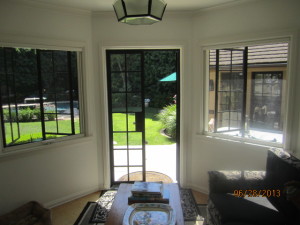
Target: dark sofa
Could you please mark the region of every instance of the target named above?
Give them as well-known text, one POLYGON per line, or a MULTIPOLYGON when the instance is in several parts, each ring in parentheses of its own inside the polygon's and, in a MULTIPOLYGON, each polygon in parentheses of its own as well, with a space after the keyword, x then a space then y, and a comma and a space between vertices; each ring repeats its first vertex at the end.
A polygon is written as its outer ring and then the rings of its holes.
POLYGON ((280 149, 273 149, 268 151, 266 171, 209 171, 209 188, 208 213, 208 219, 207 224, 212 225, 300 225, 300 205, 299 201, 300 195, 300 185, 297 190, 297 200, 288 198, 287 189, 289 182, 300 184, 300 160, 280 149))
POLYGON ((51 212, 50 210, 45 208, 39 203, 35 201, 31 201, 19 207, 11 212, 4 215, 0 216, 0 225, 52 225, 51 218, 51 212))

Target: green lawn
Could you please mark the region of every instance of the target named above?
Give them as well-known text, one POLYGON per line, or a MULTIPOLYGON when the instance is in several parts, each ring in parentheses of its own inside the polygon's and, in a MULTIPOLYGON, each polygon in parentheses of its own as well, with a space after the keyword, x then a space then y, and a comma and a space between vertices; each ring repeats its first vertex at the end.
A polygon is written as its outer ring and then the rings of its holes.
MULTIPOLYGON (((15 142, 13 142, 13 144, 18 144, 32 142, 40 140, 42 137, 42 131, 41 122, 21 122, 20 124, 19 122, 20 128, 20 138, 18 138, 18 134, 17 123, 12 123, 12 128, 10 124, 11 123, 5 123, 6 141, 7 145, 12 144, 12 140, 11 130, 13 129, 14 138, 15 142)), ((58 126, 59 132, 66 133, 70 133, 71 131, 71 121, 69 120, 59 120, 58 122, 58 126)), ((47 121, 46 123, 45 121, 45 126, 46 132, 53 132, 53 133, 57 132, 57 122, 55 121, 47 121)), ((79 124, 79 120, 75 118, 75 134, 80 133, 79 124)), ((47 135, 47 139, 55 138, 57 137, 61 137, 64 135, 47 135)))
MULTIPOLYGON (((15 142, 12 142, 11 132, 11 128, 10 123, 5 123, 6 139, 6 144, 18 144, 32 142, 41 140, 42 134, 41 122, 20 122, 20 138, 17 138, 17 123, 12 123, 14 138, 15 142)), ((162 135, 160 133, 162 126, 161 122, 154 116, 158 113, 158 109, 150 108, 146 108, 145 120, 146 132, 145 131, 146 139, 146 143, 149 145, 167 145, 175 143, 175 140, 162 135)), ((126 114, 122 113, 113 113, 113 131, 126 131, 126 114)), ((128 135, 128 139, 129 145, 142 145, 142 139, 141 132, 130 132, 128 135)), ((59 132, 66 133, 71 133, 71 125, 70 120, 59 120, 58 123, 59 132)), ((127 133, 114 133, 114 142, 119 146, 127 145, 127 133)), ((136 131, 135 118, 135 114, 128 114, 128 131, 136 131)), ((45 124, 46 132, 57 132, 57 125, 56 121, 46 121, 45 124)), ((75 118, 75 127, 76 133, 80 133, 79 126, 79 120, 75 118)), ((62 137, 62 135, 47 135, 47 138, 52 139, 50 138, 62 137)))
MULTIPOLYGON (((146 108, 145 119, 145 125, 146 129, 145 134, 146 138, 145 138, 148 145, 167 145, 175 143, 175 140, 162 135, 160 133, 162 126, 161 122, 154 116, 158 113, 158 109, 150 108, 146 108)), ((113 131, 126 131, 126 114, 122 113, 113 113, 113 131)), ((142 145, 142 139, 141 132, 130 132, 128 135, 128 139, 129 145, 142 145)), ((127 145, 127 133, 114 133, 114 140, 115 144, 120 146, 127 145)), ((133 113, 128 115, 128 131, 136 131, 135 118, 135 114, 133 113)))

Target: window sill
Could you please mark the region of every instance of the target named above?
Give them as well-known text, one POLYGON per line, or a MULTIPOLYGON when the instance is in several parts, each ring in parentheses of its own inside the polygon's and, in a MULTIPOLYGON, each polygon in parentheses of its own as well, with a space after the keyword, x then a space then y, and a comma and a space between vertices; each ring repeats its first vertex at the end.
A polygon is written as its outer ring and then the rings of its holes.
POLYGON ((274 148, 272 147, 279 148, 283 148, 283 144, 279 143, 274 143, 256 140, 254 140, 246 138, 230 136, 222 134, 218 134, 212 133, 205 132, 201 133, 197 133, 196 136, 196 137, 205 141, 214 141, 223 143, 226 142, 237 143, 241 144, 252 145, 267 148, 274 148))
POLYGON ((20 154, 24 154, 41 151, 44 150, 51 148, 57 148, 67 146, 78 145, 79 143, 88 142, 92 140, 93 136, 84 136, 84 134, 79 134, 77 135, 65 138, 62 140, 56 139, 48 140, 36 143, 26 144, 27 145, 14 146, 6 148, 3 148, 0 152, 0 159, 3 158, 20 155, 20 154))

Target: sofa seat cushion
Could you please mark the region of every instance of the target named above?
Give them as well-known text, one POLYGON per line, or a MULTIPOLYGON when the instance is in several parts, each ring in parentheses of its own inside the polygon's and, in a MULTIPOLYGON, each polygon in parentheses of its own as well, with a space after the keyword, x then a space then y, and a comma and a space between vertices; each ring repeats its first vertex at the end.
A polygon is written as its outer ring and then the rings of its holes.
MULTIPOLYGON (((285 220, 283 215, 269 202, 267 198, 263 197, 256 197, 240 198, 236 197, 231 194, 220 194, 210 194, 210 200, 213 205, 214 210, 217 210, 218 218, 218 223, 223 224, 236 222, 238 225, 238 222, 243 222, 240 224, 246 224, 269 225, 281 225, 285 224, 285 220)), ((216 212, 213 213, 216 214, 216 212)))

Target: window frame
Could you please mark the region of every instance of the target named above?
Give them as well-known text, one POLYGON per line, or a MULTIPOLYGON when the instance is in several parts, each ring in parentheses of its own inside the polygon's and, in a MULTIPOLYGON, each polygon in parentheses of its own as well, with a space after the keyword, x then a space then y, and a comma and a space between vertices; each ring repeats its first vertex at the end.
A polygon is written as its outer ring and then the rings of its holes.
MULTIPOLYGON (((283 80, 284 75, 284 71, 275 70, 273 71, 267 70, 269 71, 256 71, 251 72, 251 76, 253 81, 255 81, 250 85, 252 86, 251 90, 252 90, 250 94, 251 96, 250 106, 254 106, 255 98, 261 98, 263 102, 265 100, 268 98, 274 98, 278 97, 282 100, 283 88, 284 90, 283 85, 284 78, 283 80), (274 96, 273 89, 271 89, 271 94, 267 95, 264 91, 264 87, 268 85, 269 85, 266 81, 265 75, 268 75, 266 74, 271 74, 271 76, 277 75, 276 76, 280 78, 278 78, 278 82, 275 83, 280 85, 278 85, 278 86, 280 90, 280 93, 274 96), (260 83, 255 82, 256 78, 254 77, 257 75, 263 75, 262 82, 260 83), (257 84, 261 86, 261 92, 259 93, 255 93, 254 91, 257 84)), ((254 117, 255 109, 252 107, 250 107, 250 111, 249 118, 250 116, 249 122, 252 127, 255 122, 253 119, 254 117)), ((282 107, 281 108, 282 102, 280 102, 280 107, 278 111, 279 111, 281 116, 282 107)), ((278 126, 280 126, 281 119, 280 115, 279 117, 278 122, 278 126)))
MULTIPOLYGON (((215 99, 214 97, 215 103, 215 107, 214 105, 215 112, 214 119, 214 123, 218 125, 216 122, 219 122, 218 117, 219 119, 219 114, 222 113, 227 112, 222 110, 220 111, 219 105, 223 105, 224 104, 219 104, 223 101, 219 98, 220 93, 229 93, 231 99, 231 95, 236 91, 232 90, 231 89, 231 84, 230 86, 230 90, 226 91, 222 90, 219 85, 222 83, 222 79, 223 75, 232 73, 232 69, 233 52, 241 52, 242 58, 242 69, 238 72, 236 69, 234 73, 236 76, 236 73, 241 73, 246 74, 247 72, 247 57, 248 47, 244 47, 244 49, 234 49, 236 48, 228 49, 217 49, 216 52, 216 64, 218 64, 215 69, 216 71, 216 79, 215 77, 216 82, 215 99), (221 69, 219 63, 220 59, 221 51, 229 51, 231 56, 231 61, 230 68, 231 72, 225 71, 221 69)), ((230 105, 230 109, 228 109, 229 115, 229 129, 226 131, 217 131, 217 126, 214 126, 214 133, 224 133, 232 131, 237 131, 238 130, 242 131, 242 135, 244 135, 245 129, 245 119, 246 99, 246 95, 247 89, 245 88, 247 85, 247 79, 243 78, 242 83, 244 87, 243 92, 237 91, 241 93, 242 100, 241 109, 239 110, 233 110, 231 108, 231 104, 228 105, 230 105), (235 111, 236 111, 237 114, 240 110, 241 115, 241 124, 240 128, 235 128, 237 129, 232 130, 230 126, 231 118, 231 113, 235 111)), ((239 121, 238 119, 234 121, 239 121)), ((238 113, 237 116, 238 118, 238 113)))
POLYGON ((208 44, 204 42, 201 47, 201 56, 203 68, 203 86, 202 84, 203 90, 202 94, 203 100, 202 110, 200 113, 200 130, 196 133, 204 137, 213 138, 225 141, 232 141, 241 143, 258 145, 268 147, 274 147, 283 148, 291 152, 295 151, 289 149, 295 149, 297 144, 296 141, 292 141, 292 130, 298 129, 298 120, 293 124, 288 118, 298 118, 297 113, 298 115, 299 110, 291 105, 295 100, 295 94, 293 94, 296 90, 296 64, 295 60, 297 52, 294 50, 296 45, 295 41, 297 34, 292 31, 288 34, 278 34, 273 37, 254 38, 250 40, 246 39, 246 41, 236 40, 227 42, 212 40, 214 43, 208 40, 208 44), (274 43, 281 43, 283 42, 288 43, 287 81, 285 89, 286 89, 284 104, 287 110, 284 119, 285 122, 283 126, 283 138, 282 143, 276 143, 260 140, 256 140, 248 138, 231 136, 226 134, 209 132, 207 126, 209 122, 208 118, 209 100, 209 50, 216 49, 236 48, 242 46, 260 45, 274 43))
MULTIPOLYGON (((87 113, 85 101, 86 100, 85 77, 86 52, 86 43, 82 42, 69 41, 53 40, 43 40, 32 38, 25 39, 27 40, 27 43, 22 42, 20 37, 9 35, 3 39, 13 40, 12 42, 2 41, 2 37, 0 37, 0 46, 4 48, 29 48, 43 50, 71 51, 77 52, 77 65, 78 73, 77 77, 79 96, 78 95, 80 114, 80 129, 81 133, 73 135, 52 139, 44 140, 37 142, 27 143, 23 144, 4 147, 3 138, 3 132, 1 127, 0 132, 1 138, 0 143, 0 157, 17 153, 25 152, 29 152, 33 150, 43 149, 51 144, 57 143, 61 143, 69 141, 75 141, 76 139, 80 139, 88 137, 87 132, 88 128, 86 122, 86 115, 87 113)), ((0 116, 1 125, 3 122, 0 116)))

